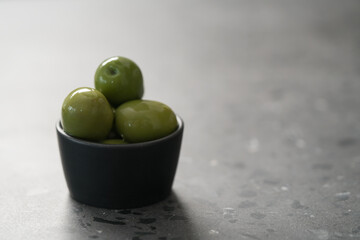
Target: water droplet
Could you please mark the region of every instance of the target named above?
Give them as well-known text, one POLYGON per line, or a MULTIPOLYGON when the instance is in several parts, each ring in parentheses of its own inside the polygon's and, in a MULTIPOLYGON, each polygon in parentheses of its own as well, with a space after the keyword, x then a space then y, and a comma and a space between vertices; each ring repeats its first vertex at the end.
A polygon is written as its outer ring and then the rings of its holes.
POLYGON ((233 218, 235 215, 235 210, 233 208, 227 207, 225 208, 223 208, 223 214, 224 218, 229 219, 229 218, 233 218))
POLYGON ((96 230, 100 235, 103 231, 104 230, 96 230))
POLYGON ((309 208, 301 204, 298 200, 294 200, 292 204, 291 205, 292 208, 297 209, 306 209, 309 208))
POLYGON ((285 186, 281 186, 281 190, 284 191, 288 191, 288 187, 285 186))
POLYGON ((266 217, 266 214, 265 214, 258 212, 253 212, 255 213, 251 213, 250 216, 256 219, 262 219, 266 217))
POLYGON ((344 201, 349 199, 350 197, 350 192, 339 192, 341 193, 336 193, 335 196, 338 201, 344 201))
POLYGON ((213 229, 209 231, 210 236, 211 235, 215 235, 219 234, 219 231, 215 230, 213 230, 213 229))

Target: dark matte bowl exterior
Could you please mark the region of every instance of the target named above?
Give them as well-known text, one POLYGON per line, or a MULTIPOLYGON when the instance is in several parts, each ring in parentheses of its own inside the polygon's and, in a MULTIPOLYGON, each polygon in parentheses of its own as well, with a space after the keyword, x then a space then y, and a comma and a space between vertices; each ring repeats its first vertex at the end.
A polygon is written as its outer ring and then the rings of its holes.
POLYGON ((165 198, 170 194, 178 162, 179 157, 184 126, 182 119, 178 117, 179 126, 177 130, 171 134, 163 138, 157 140, 141 143, 119 145, 103 144, 85 141, 70 136, 63 131, 60 120, 56 125, 60 153, 65 177, 71 196, 78 201, 90 205, 98 207, 118 209, 141 207, 147 205, 157 202, 165 198))

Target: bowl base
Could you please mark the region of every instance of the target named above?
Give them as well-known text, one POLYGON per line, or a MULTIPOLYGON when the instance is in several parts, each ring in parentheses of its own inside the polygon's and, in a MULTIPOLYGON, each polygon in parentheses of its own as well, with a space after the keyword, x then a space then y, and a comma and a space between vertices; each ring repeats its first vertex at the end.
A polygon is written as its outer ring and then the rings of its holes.
POLYGON ((136 199, 128 200, 130 199, 116 198, 117 199, 111 198, 112 199, 106 198, 92 197, 77 195, 79 194, 70 193, 70 197, 76 201, 80 203, 95 207, 101 208, 112 209, 130 209, 143 207, 157 203, 165 199, 170 196, 171 191, 170 191, 160 195, 156 195, 143 197, 136 199))

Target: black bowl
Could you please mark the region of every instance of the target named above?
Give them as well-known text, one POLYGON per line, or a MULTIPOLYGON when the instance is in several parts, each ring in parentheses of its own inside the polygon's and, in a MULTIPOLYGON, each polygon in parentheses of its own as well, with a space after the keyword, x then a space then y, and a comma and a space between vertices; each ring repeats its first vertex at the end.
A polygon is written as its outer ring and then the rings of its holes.
POLYGON ((69 135, 64 132, 60 121, 56 125, 59 147, 64 173, 69 191, 73 199, 86 204, 98 207, 118 209, 141 207, 147 205, 152 204, 164 199, 170 194, 178 162, 179 157, 184 126, 183 120, 179 117, 177 117, 179 125, 178 129, 169 135, 160 139, 141 143, 125 144, 114 145, 91 142, 75 138, 69 135))

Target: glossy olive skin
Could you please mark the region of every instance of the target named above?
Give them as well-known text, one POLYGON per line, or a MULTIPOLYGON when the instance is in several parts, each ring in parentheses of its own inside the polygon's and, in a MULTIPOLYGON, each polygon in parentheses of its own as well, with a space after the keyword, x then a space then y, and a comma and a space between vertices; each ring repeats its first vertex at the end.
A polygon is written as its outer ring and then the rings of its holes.
POLYGON ((104 139, 106 140, 102 140, 101 143, 106 144, 126 144, 126 142, 122 139, 104 139))
POLYGON ((115 123, 117 132, 126 142, 133 143, 150 141, 167 136, 178 128, 178 124, 175 113, 166 105, 159 102, 147 100, 132 100, 121 105, 116 109, 115 118, 115 123))
POLYGON ((115 107, 116 107, 125 102, 136 99, 141 99, 144 93, 143 78, 140 68, 131 60, 127 58, 118 56, 107 59, 100 64, 96 71, 94 81, 95 79, 95 88, 104 94, 110 103, 115 107))
POLYGON ((97 141, 105 139, 109 134, 113 124, 114 114, 111 106, 103 94, 97 90, 92 88, 82 87, 84 88, 78 88, 72 91, 65 99, 62 106, 62 125, 65 132, 71 136, 83 139, 97 141))

